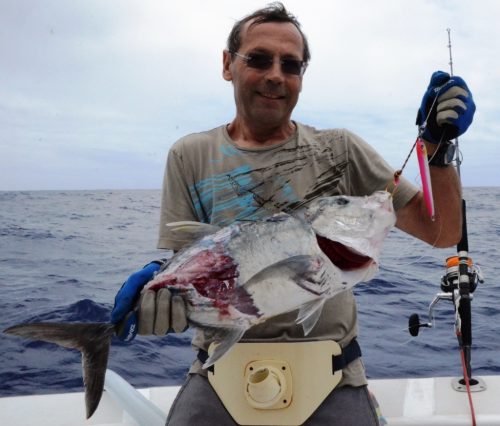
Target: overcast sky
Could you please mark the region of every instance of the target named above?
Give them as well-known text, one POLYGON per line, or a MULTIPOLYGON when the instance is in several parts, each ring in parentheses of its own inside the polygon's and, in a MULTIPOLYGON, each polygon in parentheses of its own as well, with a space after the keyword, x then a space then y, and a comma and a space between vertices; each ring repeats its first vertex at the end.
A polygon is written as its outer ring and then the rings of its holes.
MULTIPOLYGON (((227 36, 235 20, 265 5, 267 1, 145 0, 0 0, 0 190, 157 188, 161 186, 166 155, 172 143, 185 134, 209 129, 232 120, 234 113, 232 86, 221 77, 222 54, 227 36)), ((432 72, 438 69, 449 71, 446 28, 451 28, 455 74, 462 76, 472 90, 477 106, 475 122, 459 142, 463 153, 462 178, 464 186, 500 186, 500 145, 497 141, 500 129, 500 2, 483 0, 470 1, 338 0, 290 0, 283 2, 299 19, 310 43, 313 58, 304 77, 303 91, 293 118, 319 128, 343 127, 352 130, 370 143, 397 169, 401 166, 416 136, 415 118, 417 109, 432 72)), ((414 156, 405 174, 412 181, 419 179, 414 156)))

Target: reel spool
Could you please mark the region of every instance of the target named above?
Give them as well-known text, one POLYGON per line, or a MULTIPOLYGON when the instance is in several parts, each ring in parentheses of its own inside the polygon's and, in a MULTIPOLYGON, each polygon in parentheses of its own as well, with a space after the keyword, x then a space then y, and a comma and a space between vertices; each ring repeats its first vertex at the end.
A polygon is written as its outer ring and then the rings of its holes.
MULTIPOLYGON (((447 300, 454 301, 454 292, 459 290, 459 256, 453 256, 446 259, 446 265, 445 263, 446 272, 441 279, 441 287, 442 293, 437 293, 429 307, 428 316, 428 322, 424 323, 420 322, 420 317, 416 312, 409 317, 408 330, 412 337, 418 336, 420 328, 432 328, 434 325, 434 306, 441 300, 447 300)), ((479 267, 473 263, 472 259, 469 256, 467 259, 470 293, 473 293, 477 287, 478 283, 483 283, 484 279, 479 267)))

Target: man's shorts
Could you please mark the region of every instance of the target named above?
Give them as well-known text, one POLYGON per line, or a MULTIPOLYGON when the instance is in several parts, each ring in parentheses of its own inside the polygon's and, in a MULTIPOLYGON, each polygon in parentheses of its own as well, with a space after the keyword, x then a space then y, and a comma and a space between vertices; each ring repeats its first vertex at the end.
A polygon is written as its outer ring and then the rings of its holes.
MULTIPOLYGON (((207 378, 198 374, 190 374, 178 394, 172 406, 167 419, 167 426, 233 426, 237 425, 228 412, 209 383, 207 378)), ((379 426, 378 416, 373 401, 366 386, 357 387, 343 386, 334 389, 313 414, 304 424, 308 426, 379 426)))

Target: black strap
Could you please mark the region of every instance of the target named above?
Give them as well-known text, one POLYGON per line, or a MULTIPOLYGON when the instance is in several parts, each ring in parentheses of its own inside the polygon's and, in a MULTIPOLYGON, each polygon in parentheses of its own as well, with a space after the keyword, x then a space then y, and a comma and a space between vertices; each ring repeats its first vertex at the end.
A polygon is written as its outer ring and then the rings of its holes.
POLYGON ((341 354, 336 356, 332 356, 332 373, 333 375, 336 371, 344 369, 350 363, 358 358, 362 355, 360 346, 355 337, 348 345, 343 348, 341 354))
POLYGON ((208 352, 201 349, 199 349, 197 356, 198 360, 203 364, 205 363, 208 358, 208 352))
MULTIPOLYGON (((361 349, 355 337, 347 346, 343 348, 341 354, 336 356, 332 356, 332 374, 339 370, 343 369, 349 364, 353 361, 358 358, 362 356, 361 349)), ((198 360, 203 364, 205 363, 208 358, 208 354, 206 351, 199 349, 197 356, 198 360)), ((207 369, 212 372, 214 371, 214 366, 212 366, 207 369)))
MULTIPOLYGON (((207 351, 200 349, 198 351, 197 357, 199 361, 203 364, 205 363, 209 356, 207 351)), ((214 371, 214 365, 213 365, 209 367, 208 368, 207 370, 213 373, 214 371)))
POLYGON ((452 163, 455 157, 455 152, 456 148, 455 144, 450 141, 444 141, 440 143, 437 149, 433 154, 428 156, 428 162, 429 166, 446 167, 452 163))

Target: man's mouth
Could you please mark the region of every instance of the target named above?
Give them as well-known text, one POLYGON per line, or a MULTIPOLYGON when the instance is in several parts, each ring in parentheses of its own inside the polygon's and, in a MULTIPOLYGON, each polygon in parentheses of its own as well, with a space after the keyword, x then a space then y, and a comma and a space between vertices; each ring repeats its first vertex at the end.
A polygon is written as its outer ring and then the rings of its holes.
POLYGON ((279 99, 283 99, 284 97, 283 95, 274 93, 264 92, 257 92, 259 95, 265 98, 275 100, 279 99))

